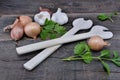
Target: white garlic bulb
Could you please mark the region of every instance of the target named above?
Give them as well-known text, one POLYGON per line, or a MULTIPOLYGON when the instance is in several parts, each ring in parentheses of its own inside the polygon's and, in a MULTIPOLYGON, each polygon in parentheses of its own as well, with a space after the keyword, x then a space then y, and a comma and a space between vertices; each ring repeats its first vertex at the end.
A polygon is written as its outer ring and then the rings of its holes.
POLYGON ((50 13, 46 11, 41 11, 41 12, 35 15, 34 18, 35 22, 39 23, 40 25, 44 25, 45 23, 46 18, 47 19, 50 20, 50 13))
POLYGON ((61 8, 58 8, 57 12, 55 13, 53 13, 51 20, 61 25, 62 25, 68 22, 68 17, 66 13, 62 12, 60 11, 62 11, 61 8))

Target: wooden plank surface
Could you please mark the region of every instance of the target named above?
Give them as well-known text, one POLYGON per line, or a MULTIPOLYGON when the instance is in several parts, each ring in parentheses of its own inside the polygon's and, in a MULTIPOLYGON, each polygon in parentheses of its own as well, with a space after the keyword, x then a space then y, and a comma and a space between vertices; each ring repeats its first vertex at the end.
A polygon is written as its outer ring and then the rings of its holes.
POLYGON ((88 13, 105 12, 120 11, 120 5, 119 7, 120 3, 119 0, 74 0, 76 1, 70 0, 46 0, 48 1, 44 0, 39 0, 41 1, 37 0, 0 0, 0 14, 35 14, 35 13, 40 11, 38 10, 39 6, 40 6, 49 8, 54 11, 59 7, 63 9, 65 12, 70 13, 86 13, 86 12, 88 13))
MULTIPOLYGON (((101 13, 110 13, 116 11, 120 12, 120 1, 118 0, 59 0, 61 1, 55 0, 0 0, 0 80, 120 80, 120 68, 109 62, 107 62, 110 66, 111 70, 111 74, 107 75, 104 71, 101 64, 100 65, 99 61, 94 61, 90 64, 85 64, 81 61, 74 61, 70 62, 62 61, 61 59, 69 56, 73 54, 73 49, 76 44, 80 42, 81 41, 74 42, 67 44, 64 45, 56 51, 48 58, 36 68, 32 71, 28 71, 23 68, 23 64, 29 60, 37 54, 43 50, 36 51, 29 54, 23 55, 22 56, 18 55, 17 54, 15 49, 17 44, 13 41, 12 41, 9 35, 9 33, 5 33, 3 32, 3 28, 7 25, 12 24, 15 19, 18 16, 22 14, 28 15, 32 17, 33 17, 35 13, 39 12, 38 7, 39 9, 39 6, 50 8, 54 13, 58 7, 62 8, 63 10, 64 11, 68 13, 69 19, 69 23, 64 26, 66 27, 68 31, 72 26, 72 21, 77 18, 82 17, 86 19, 90 19, 94 21, 94 25, 101 25, 105 26, 111 30, 114 34, 114 36, 112 39, 108 40, 111 44, 111 46, 106 48, 107 49, 120 51, 120 23, 120 14, 116 17, 112 18, 114 19, 114 24, 109 21, 102 22, 98 20, 97 20, 96 16, 101 13)), ((28 38, 25 36, 23 39, 18 42, 18 46, 20 46, 24 45, 41 41, 40 39, 35 40, 28 38)), ((87 30, 88 31, 83 31, 77 33, 85 32, 89 31, 87 30)))

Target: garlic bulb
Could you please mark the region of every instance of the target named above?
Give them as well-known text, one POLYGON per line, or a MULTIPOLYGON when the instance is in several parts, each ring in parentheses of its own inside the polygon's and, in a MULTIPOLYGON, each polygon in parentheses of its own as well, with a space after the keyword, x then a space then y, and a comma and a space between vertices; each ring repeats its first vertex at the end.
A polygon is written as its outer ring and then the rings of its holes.
POLYGON ((66 13, 60 12, 63 10, 60 8, 59 7, 56 13, 53 13, 51 20, 61 25, 62 25, 68 22, 68 17, 66 13))
POLYGON ((39 24, 35 22, 30 22, 32 23, 28 23, 24 28, 25 33, 28 37, 32 37, 34 39, 38 38, 37 37, 40 33, 42 28, 41 28, 39 24))
POLYGON ((13 41, 14 40, 16 41, 19 40, 23 37, 24 33, 24 29, 23 26, 18 19, 16 19, 13 25, 13 27, 11 31, 10 35, 13 41))
POLYGON ((108 46, 111 44, 107 42, 102 39, 101 37, 96 35, 97 36, 93 36, 88 40, 88 44, 91 49, 97 51, 101 50, 103 47, 108 46))
POLYGON ((22 26, 18 26, 14 28, 11 30, 11 31, 10 35, 13 41, 14 40, 16 41, 19 40, 23 37, 24 33, 24 30, 22 26))
POLYGON ((24 26, 31 22, 32 22, 32 18, 28 16, 24 15, 20 15, 22 16, 19 16, 19 19, 22 25, 24 26))
POLYGON ((46 18, 47 19, 50 20, 50 13, 47 11, 41 11, 41 12, 35 15, 34 18, 35 22, 39 23, 40 25, 44 25, 45 23, 46 18))

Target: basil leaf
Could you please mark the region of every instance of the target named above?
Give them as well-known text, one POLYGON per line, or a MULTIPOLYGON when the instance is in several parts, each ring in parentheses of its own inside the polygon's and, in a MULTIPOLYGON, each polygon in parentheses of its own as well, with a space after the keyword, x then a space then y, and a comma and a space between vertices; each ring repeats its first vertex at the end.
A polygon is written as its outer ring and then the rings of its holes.
POLYGON ((102 51, 101 52, 100 57, 102 57, 109 58, 110 56, 110 50, 104 50, 102 51))
POLYGON ((93 58, 91 54, 91 52, 87 52, 83 55, 82 56, 82 57, 84 61, 84 62, 88 64, 89 63, 93 60, 93 58))
POLYGON ((103 61, 100 62, 102 63, 105 70, 109 75, 110 73, 110 68, 108 64, 103 61))

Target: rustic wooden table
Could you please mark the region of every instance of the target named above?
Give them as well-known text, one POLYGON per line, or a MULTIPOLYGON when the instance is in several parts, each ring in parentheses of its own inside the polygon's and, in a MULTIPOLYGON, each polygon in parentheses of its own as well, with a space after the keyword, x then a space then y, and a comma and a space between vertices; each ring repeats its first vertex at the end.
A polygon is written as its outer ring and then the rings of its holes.
MULTIPOLYGON (((5 33, 3 32, 3 28, 7 25, 12 24, 15 19, 18 16, 22 14, 33 16, 35 14, 39 12, 39 8, 40 6, 48 8, 50 8, 54 13, 58 7, 62 8, 63 10, 64 11, 68 13, 69 17, 69 23, 65 25, 68 31, 72 26, 71 22, 76 18, 82 17, 86 19, 92 19, 95 25, 97 24, 105 26, 111 30, 114 34, 114 36, 112 39, 108 40, 111 44, 111 46, 106 48, 108 49, 120 51, 120 15, 117 15, 119 16, 112 18, 114 19, 114 23, 110 22, 109 20, 107 21, 102 22, 97 19, 96 16, 101 13, 110 13, 116 11, 120 12, 120 0, 0 0, 0 80, 120 80, 120 68, 109 62, 107 62, 110 66, 111 70, 111 74, 107 75, 104 71, 102 66, 98 61, 94 61, 90 64, 86 64, 81 61, 77 61, 67 62, 61 60, 61 58, 64 58, 69 56, 73 54, 73 49, 76 44, 80 42, 80 41, 67 44, 64 45, 55 52, 36 68, 32 71, 28 71, 23 68, 23 64, 40 52, 40 51, 33 52, 30 54, 20 56, 16 54, 16 52, 15 47, 16 49, 15 41, 12 41, 10 37, 9 38, 9 33, 5 33)), ((18 45, 20 46, 36 42, 41 41, 40 39, 34 40, 24 37, 22 40, 18 41, 18 45)))

